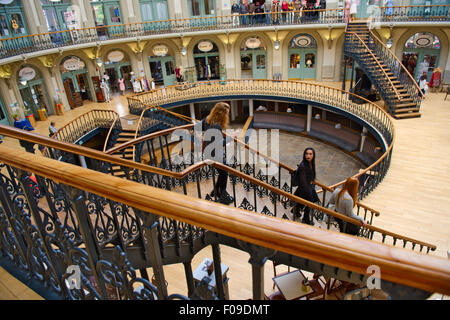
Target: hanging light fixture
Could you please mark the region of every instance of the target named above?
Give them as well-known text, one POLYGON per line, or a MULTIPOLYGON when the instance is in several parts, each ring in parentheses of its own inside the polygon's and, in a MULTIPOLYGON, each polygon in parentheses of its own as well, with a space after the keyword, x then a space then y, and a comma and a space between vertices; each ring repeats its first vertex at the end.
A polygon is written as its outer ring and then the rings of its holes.
POLYGON ((103 63, 101 59, 102 58, 97 58, 96 64, 97 62, 98 67, 101 67, 103 63))
POLYGON ((280 43, 278 39, 278 28, 275 28, 276 38, 276 42, 275 40, 274 46, 275 50, 278 50, 280 47, 280 43))
POLYGON ((386 46, 390 49, 392 47, 393 43, 392 38, 389 38, 387 41, 386 46))
POLYGON ((24 86, 27 84, 27 80, 25 78, 21 77, 20 79, 20 83, 24 86))
POLYGON ((182 46, 181 53, 184 57, 185 56, 187 52, 184 46, 183 48, 182 46))

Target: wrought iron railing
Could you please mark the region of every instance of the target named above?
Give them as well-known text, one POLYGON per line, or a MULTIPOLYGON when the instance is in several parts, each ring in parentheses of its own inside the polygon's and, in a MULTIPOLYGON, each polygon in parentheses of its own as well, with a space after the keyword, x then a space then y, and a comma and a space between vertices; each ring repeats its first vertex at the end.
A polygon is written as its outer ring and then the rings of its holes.
MULTIPOLYGON (((254 279, 261 279, 265 259, 279 259, 297 267, 347 281, 362 283, 367 279, 367 265, 376 264, 381 268, 382 288, 394 297, 403 292, 403 297, 425 297, 430 294, 409 287, 419 288, 431 292, 450 293, 449 260, 430 256, 425 256, 356 238, 349 243, 348 236, 285 221, 211 203, 207 207, 202 200, 163 190, 108 176, 102 173, 41 157, 0 145, 1 178, 0 191, 0 249, 2 256, 49 290, 57 292, 61 298, 78 299, 135 299, 216 298, 224 298, 224 284, 221 275, 219 244, 225 244, 250 253, 254 279), (192 257, 207 245, 212 245, 217 287, 215 292, 208 285, 209 277, 196 284, 193 278, 191 265, 192 257), (185 267, 188 294, 169 295, 163 265, 182 261, 185 267), (146 270, 151 267, 154 273, 153 285, 146 270)), ((16 136, 39 143, 111 162, 120 160, 80 146, 71 146, 33 133, 22 133, 14 128, 0 126, 0 133, 10 136, 16 136)), ((253 299, 264 299, 263 283, 253 282, 253 299)), ((216 164, 210 164, 214 167, 227 168, 216 164)), ((268 186, 272 192, 280 192, 268 186)), ((148 175, 149 180, 157 181, 148 175)), ((242 178, 242 174, 233 172, 242 178)))
MULTIPOLYGON (((283 13, 261 13, 238 15, 237 19, 233 15, 202 17, 197 17, 185 19, 154 21, 76 29, 57 31, 4 39, 0 39, 0 58, 6 58, 28 53, 47 50, 62 47, 95 44, 110 40, 124 39, 141 40, 145 37, 164 34, 172 34, 178 37, 180 33, 186 33, 199 31, 230 30, 270 26, 284 26, 308 24, 343 24, 347 22, 348 16, 346 9, 317 9, 294 11, 292 15, 286 14, 285 20, 283 13)), ((374 14, 378 14, 380 21, 449 21, 448 9, 449 5, 437 6, 383 7, 374 14), (388 14, 391 8, 392 14, 388 14)))
POLYGON ((379 17, 380 21, 387 22, 391 21, 394 22, 401 22, 424 21, 447 21, 450 19, 449 5, 434 5, 428 6, 424 5, 408 6, 392 6, 374 7, 371 14, 375 17, 379 17))
MULTIPOLYGON (((294 98, 321 106, 333 106, 335 112, 344 112, 352 114, 361 119, 368 125, 374 128, 378 134, 382 136, 385 151, 376 162, 355 176, 361 180, 361 198, 367 196, 383 179, 389 167, 395 135, 392 121, 389 115, 380 107, 366 99, 361 98, 362 104, 353 103, 349 98, 354 97, 360 99, 357 95, 335 88, 322 85, 299 81, 253 80, 242 80, 212 81, 208 83, 199 83, 187 90, 177 90, 177 86, 172 86, 159 90, 138 94, 128 98, 130 112, 139 114, 149 106, 163 106, 167 104, 206 98, 217 101, 221 96, 252 97, 271 97, 271 99, 294 98)), ((268 163, 273 163, 280 167, 285 177, 289 176, 295 169, 272 160, 268 163)), ((343 181, 337 184, 342 185, 343 181)))

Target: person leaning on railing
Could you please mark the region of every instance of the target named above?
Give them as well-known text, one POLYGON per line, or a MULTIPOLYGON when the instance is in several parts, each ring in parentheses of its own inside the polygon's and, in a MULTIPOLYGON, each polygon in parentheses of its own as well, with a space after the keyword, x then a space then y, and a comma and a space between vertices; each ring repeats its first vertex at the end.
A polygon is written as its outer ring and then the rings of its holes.
MULTIPOLYGON (((15 114, 13 117, 15 121, 14 122, 14 126, 17 128, 28 131, 34 131, 34 127, 31 124, 28 119, 26 119, 20 120, 19 114, 15 114)), ((33 153, 35 152, 34 147, 34 143, 23 140, 19 140, 20 145, 28 152, 33 153)))
MULTIPOLYGON (((356 178, 350 176, 345 182, 343 186, 335 189, 332 194, 329 201, 328 206, 333 205, 335 206, 335 211, 342 214, 359 221, 364 225, 365 223, 363 218, 355 214, 353 210, 355 206, 357 201, 357 197, 359 182, 356 178)), ((354 235, 358 235, 360 227, 354 224, 348 223, 344 227, 344 223, 340 218, 335 218, 338 222, 340 231, 349 234, 354 235)))

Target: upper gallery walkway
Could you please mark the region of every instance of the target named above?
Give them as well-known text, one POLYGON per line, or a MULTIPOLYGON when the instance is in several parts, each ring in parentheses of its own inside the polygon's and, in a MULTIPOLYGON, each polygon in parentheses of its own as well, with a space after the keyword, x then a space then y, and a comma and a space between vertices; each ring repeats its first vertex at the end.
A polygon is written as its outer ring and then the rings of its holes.
MULTIPOLYGON (((126 24, 118 24, 105 26, 65 30, 0 39, 0 63, 4 64, 23 59, 46 54, 60 53, 64 49, 85 48, 130 41, 137 41, 137 48, 139 52, 140 42, 152 38, 170 37, 177 38, 203 32, 210 34, 219 33, 242 32, 255 29, 266 30, 279 30, 297 28, 317 28, 321 25, 331 30, 333 27, 344 28, 348 19, 348 12, 345 8, 333 9, 305 9, 294 11, 294 15, 287 18, 281 14, 267 13, 247 14, 239 15, 238 19, 232 15, 196 17, 184 19, 175 19, 159 21, 149 21, 126 24)), ((410 25, 428 23, 426 24, 447 25, 450 21, 450 15, 449 5, 438 5, 428 6, 421 5, 417 6, 373 7, 372 14, 367 21, 381 25, 390 26, 403 24, 410 25)))

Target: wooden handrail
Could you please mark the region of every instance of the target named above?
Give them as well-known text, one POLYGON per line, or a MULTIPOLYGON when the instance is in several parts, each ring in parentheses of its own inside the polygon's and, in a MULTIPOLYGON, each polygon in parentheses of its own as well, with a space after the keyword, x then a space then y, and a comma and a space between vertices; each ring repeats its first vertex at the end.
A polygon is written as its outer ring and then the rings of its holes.
POLYGON ((415 85, 418 92, 421 92, 421 90, 419 86, 405 66, 403 64, 393 52, 385 45, 383 41, 382 41, 370 30, 369 29, 370 34, 386 49, 390 52, 392 57, 394 57, 394 59, 396 59, 399 64, 409 77, 414 85, 415 85))
POLYGON ((391 80, 388 76, 386 72, 371 50, 368 47, 365 42, 361 39, 357 33, 353 32, 347 32, 347 34, 350 34, 356 36, 360 42, 361 42, 368 51, 380 68, 389 82, 396 95, 398 100, 401 100, 400 96, 397 90, 391 80))
POLYGON ((173 219, 254 244, 362 274, 366 274, 368 266, 373 265, 380 267, 382 279, 432 292, 450 294, 450 261, 444 258, 422 254, 331 231, 300 224, 215 203, 178 194, 174 198, 172 192, 141 184, 87 169, 4 146, 0 146, 0 161, 10 165, 76 188, 90 192, 141 210, 173 219))
POLYGON ((118 116, 114 121, 109 130, 104 143, 103 152, 105 152, 107 147, 108 142, 111 134, 114 127, 118 120, 119 122, 120 120, 120 119, 118 116))
MULTIPOLYGON (((211 160, 206 160, 192 165, 180 172, 174 172, 167 170, 104 154, 103 152, 64 142, 59 142, 41 135, 4 125, 0 125, 0 134, 18 139, 21 139, 40 144, 44 144, 61 150, 117 165, 125 166, 134 169, 180 179, 206 165, 212 165, 217 168, 227 171, 229 174, 243 178, 254 184, 264 188, 283 197, 330 215, 352 224, 363 226, 361 222, 348 217, 344 215, 296 196, 250 176, 244 174, 239 171, 221 163, 217 163, 211 160)), ((433 251, 437 248, 435 245, 430 244, 407 237, 379 228, 369 225, 364 225, 368 230, 392 237, 399 240, 405 240, 429 248, 433 251)), ((194 125, 190 124, 178 128, 186 129, 194 125)), ((145 136, 138 138, 145 142, 145 136)))

